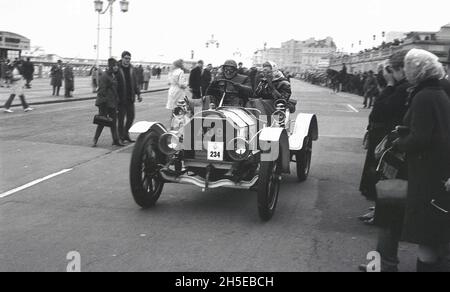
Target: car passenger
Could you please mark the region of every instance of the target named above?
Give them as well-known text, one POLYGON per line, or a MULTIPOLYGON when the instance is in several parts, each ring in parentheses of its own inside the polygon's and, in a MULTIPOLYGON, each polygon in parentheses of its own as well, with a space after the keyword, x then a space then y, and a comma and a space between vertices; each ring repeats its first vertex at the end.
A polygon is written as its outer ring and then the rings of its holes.
POLYGON ((278 69, 276 64, 272 62, 267 62, 263 64, 263 72, 261 73, 257 82, 257 86, 255 90, 254 97, 247 105, 250 108, 254 108, 260 110, 262 114, 269 116, 275 111, 275 106, 274 101, 282 99, 289 101, 292 93, 291 89, 291 85, 289 81, 285 78, 282 72, 278 69))

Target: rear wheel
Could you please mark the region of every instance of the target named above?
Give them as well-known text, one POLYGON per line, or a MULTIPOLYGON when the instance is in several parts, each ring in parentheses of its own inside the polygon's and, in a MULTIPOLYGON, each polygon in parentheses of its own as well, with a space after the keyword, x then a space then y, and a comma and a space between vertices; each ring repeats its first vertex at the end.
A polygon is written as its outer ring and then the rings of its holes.
POLYGON ((302 150, 297 151, 296 155, 297 167, 297 175, 300 182, 302 182, 306 181, 309 175, 310 171, 312 156, 313 141, 311 137, 309 135, 305 140, 304 146, 302 150))
POLYGON ((157 149, 159 136, 156 132, 151 131, 148 133, 142 134, 136 142, 131 161, 130 170, 130 181, 133 198, 138 205, 143 208, 149 208, 154 206, 160 197, 164 186, 164 182, 160 174, 160 164, 163 164, 163 154, 157 149))
POLYGON ((261 162, 259 177, 258 194, 258 209, 260 218, 264 221, 269 221, 274 215, 278 200, 280 188, 281 178, 281 173, 278 161, 272 162, 261 162))

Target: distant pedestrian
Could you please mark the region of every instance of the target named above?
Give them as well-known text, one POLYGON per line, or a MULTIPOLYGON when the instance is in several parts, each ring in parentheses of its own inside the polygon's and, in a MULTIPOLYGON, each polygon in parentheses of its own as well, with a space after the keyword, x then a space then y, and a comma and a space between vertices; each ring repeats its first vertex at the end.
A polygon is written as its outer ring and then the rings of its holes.
POLYGON ((156 72, 157 79, 160 80, 161 78, 162 71, 161 67, 157 67, 156 72))
POLYGON ((119 102, 118 111, 118 129, 121 140, 132 143, 136 142, 132 140, 129 135, 129 130, 133 124, 135 117, 135 107, 136 95, 139 102, 142 102, 141 93, 134 67, 131 64, 131 53, 125 50, 122 54, 122 58, 119 62, 119 72, 117 73, 119 102))
POLYGON ((0 58, 0 87, 4 87, 6 84, 6 75, 7 67, 6 60, 5 60, 2 58, 0 58))
POLYGON ((148 91, 149 87, 149 84, 151 79, 152 71, 150 66, 147 66, 144 71, 143 76, 143 89, 146 91, 148 91))
POLYGON ((194 69, 191 70, 189 80, 189 86, 192 93, 192 99, 201 99, 203 94, 201 84, 202 86, 202 76, 204 63, 201 59, 197 64, 194 69))
MULTIPOLYGON (((119 139, 119 135, 117 127, 117 111, 119 99, 118 92, 118 83, 116 77, 116 75, 119 70, 118 62, 112 58, 108 60, 108 68, 105 73, 101 76, 99 84, 99 88, 96 101, 96 105, 99 109, 99 116, 109 117, 113 121, 111 131, 113 142, 113 146, 117 146, 121 147, 124 146, 119 139)), ((98 125, 93 142, 93 147, 97 147, 98 141, 105 126, 98 125)))
POLYGON ((136 76, 139 88, 142 90, 143 89, 144 81, 144 70, 142 66, 143 65, 139 65, 136 69, 136 76))
POLYGON ((71 65, 67 63, 64 69, 64 75, 65 93, 65 97, 67 98, 71 98, 72 96, 73 98, 72 93, 74 90, 74 76, 73 69, 71 65))
POLYGON ((63 75, 62 61, 60 60, 58 60, 56 65, 54 65, 51 69, 51 75, 50 73, 51 79, 51 85, 53 88, 53 96, 59 96, 60 92, 60 88, 62 87, 63 75))
POLYGON ((12 66, 11 77, 10 82, 11 80, 11 93, 9 98, 4 106, 4 113, 14 113, 11 109, 10 110, 12 103, 16 96, 19 96, 24 110, 26 112, 34 110, 27 104, 24 93, 25 81, 22 74, 21 75, 21 70, 19 62, 15 62, 12 66))
POLYGON ((31 82, 34 78, 34 74, 35 70, 34 65, 31 61, 32 60, 28 57, 26 61, 24 62, 23 63, 23 77, 25 78, 26 82, 26 88, 31 88, 31 82))
POLYGON ((92 91, 93 93, 97 93, 98 88, 99 72, 97 66, 93 66, 90 71, 91 81, 92 91))
POLYGON ((378 85, 376 77, 373 71, 369 71, 368 74, 367 78, 364 85, 364 108, 371 108, 373 104, 374 99, 378 94, 379 93, 378 89, 378 85))

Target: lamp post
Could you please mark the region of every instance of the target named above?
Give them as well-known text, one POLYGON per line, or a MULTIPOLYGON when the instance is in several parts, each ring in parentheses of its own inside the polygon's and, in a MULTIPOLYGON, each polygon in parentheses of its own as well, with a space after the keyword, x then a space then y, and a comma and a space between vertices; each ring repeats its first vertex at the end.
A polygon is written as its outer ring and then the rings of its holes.
MULTIPOLYGON (((99 57, 100 29, 101 31, 100 24, 100 16, 104 14, 109 11, 110 11, 110 25, 108 29, 110 30, 109 51, 109 56, 112 57, 112 50, 113 28, 113 5, 116 0, 106 0, 108 1, 108 5, 104 11, 103 8, 103 3, 105 3, 101 0, 96 0, 95 2, 94 0, 95 10, 98 14, 98 24, 97 31, 98 29, 97 38, 97 66, 98 64, 99 57)), ((120 5, 121 11, 125 13, 129 10, 129 1, 125 0, 121 0, 120 5)))

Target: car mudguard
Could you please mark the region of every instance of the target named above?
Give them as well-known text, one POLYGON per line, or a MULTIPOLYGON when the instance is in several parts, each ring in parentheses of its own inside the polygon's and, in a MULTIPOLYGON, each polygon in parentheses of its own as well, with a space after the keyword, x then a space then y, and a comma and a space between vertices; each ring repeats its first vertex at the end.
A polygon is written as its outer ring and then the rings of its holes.
POLYGON ((160 134, 163 134, 167 132, 167 131, 163 124, 156 122, 150 122, 142 121, 144 122, 139 122, 133 125, 129 131, 132 134, 141 134, 146 133, 150 130, 154 130, 160 134))
POLYGON ((289 146, 291 151, 298 151, 303 149, 304 145, 305 138, 310 134, 313 141, 317 141, 319 137, 318 124, 316 115, 312 114, 304 114, 302 113, 297 116, 295 124, 292 135, 289 138, 289 146))
POLYGON ((259 137, 260 146, 262 151, 261 160, 265 159, 274 161, 280 159, 282 169, 283 173, 290 173, 290 157, 289 140, 287 132, 284 128, 279 128, 267 127, 262 130, 259 137), (270 151, 267 150, 264 144, 268 144, 266 143, 270 143, 270 151))

